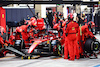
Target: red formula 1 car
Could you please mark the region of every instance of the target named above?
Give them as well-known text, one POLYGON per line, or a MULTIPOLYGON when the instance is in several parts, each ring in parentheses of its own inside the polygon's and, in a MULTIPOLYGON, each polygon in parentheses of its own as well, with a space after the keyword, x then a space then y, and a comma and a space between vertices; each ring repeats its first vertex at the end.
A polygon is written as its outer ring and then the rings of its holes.
POLYGON ((11 45, 6 48, 8 50, 14 53, 15 53, 16 56, 22 56, 27 57, 25 56, 40 55, 56 55, 60 56, 59 55, 61 56, 61 44, 58 40, 58 39, 55 34, 57 33, 53 33, 56 31, 53 32, 52 30, 47 30, 43 19, 41 18, 42 19, 37 19, 37 23, 36 26, 32 26, 35 25, 33 19, 32 22, 28 25, 24 25, 16 28, 16 32, 11 35, 9 41, 11 45), (21 37, 22 35, 22 39, 21 37))
POLYGON ((58 40, 58 39, 55 34, 55 33, 52 32, 54 31, 47 30, 45 24, 44 25, 44 21, 41 17, 41 19, 37 19, 37 27, 34 29, 38 30, 38 33, 34 35, 37 35, 37 38, 35 38, 31 40, 30 40, 32 44, 29 49, 28 52, 28 53, 32 54, 43 55, 61 55, 61 51, 60 53, 61 49, 61 44, 58 40))

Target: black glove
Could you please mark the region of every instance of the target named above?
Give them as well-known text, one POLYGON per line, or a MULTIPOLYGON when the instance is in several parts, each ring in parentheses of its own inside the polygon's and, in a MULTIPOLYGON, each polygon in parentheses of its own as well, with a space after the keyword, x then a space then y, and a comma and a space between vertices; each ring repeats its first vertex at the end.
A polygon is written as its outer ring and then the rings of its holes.
POLYGON ((36 30, 33 30, 34 34, 40 33, 36 30))
POLYGON ((37 33, 41 32, 39 31, 41 30, 37 30, 37 33))
POLYGON ((32 37, 28 37, 29 42, 31 39, 34 39, 32 37))
POLYGON ((35 30, 31 31, 35 34, 36 34, 35 30))
POLYGON ((79 41, 82 43, 85 41, 81 40, 79 41))
POLYGON ((7 45, 10 46, 10 43, 7 45))
POLYGON ((28 41, 30 41, 31 40, 29 36, 27 40, 28 41))
POLYGON ((13 41, 16 41, 14 38, 13 41))
POLYGON ((69 33, 66 33, 66 37, 68 34, 69 33))
POLYGON ((97 40, 94 38, 96 37, 91 38, 93 39, 93 41, 97 40))

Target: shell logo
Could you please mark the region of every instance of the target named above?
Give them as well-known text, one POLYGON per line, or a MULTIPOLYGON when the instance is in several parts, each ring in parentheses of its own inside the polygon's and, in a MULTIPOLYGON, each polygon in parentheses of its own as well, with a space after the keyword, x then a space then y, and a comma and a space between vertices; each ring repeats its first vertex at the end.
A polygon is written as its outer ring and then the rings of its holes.
POLYGON ((35 42, 34 44, 39 44, 35 42))
POLYGON ((4 18, 4 14, 2 14, 2 18, 4 18))
POLYGON ((75 30, 74 26, 73 28, 72 26, 72 30, 75 30))

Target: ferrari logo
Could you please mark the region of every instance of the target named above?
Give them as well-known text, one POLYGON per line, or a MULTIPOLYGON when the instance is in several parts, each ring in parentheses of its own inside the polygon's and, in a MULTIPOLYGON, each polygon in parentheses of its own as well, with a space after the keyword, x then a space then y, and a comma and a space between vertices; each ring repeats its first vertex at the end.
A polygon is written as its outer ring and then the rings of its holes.
POLYGON ((72 27, 72 30, 75 30, 75 27, 72 27))
POLYGON ((2 18, 4 18, 4 14, 2 14, 2 18))

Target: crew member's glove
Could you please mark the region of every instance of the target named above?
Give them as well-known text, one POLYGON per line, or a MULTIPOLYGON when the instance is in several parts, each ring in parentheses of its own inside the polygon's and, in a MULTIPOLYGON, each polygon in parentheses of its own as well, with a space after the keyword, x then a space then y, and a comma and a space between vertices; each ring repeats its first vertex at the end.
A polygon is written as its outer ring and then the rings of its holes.
POLYGON ((82 43, 85 41, 81 40, 79 41, 82 43))
POLYGON ((13 41, 16 41, 14 38, 13 41))
POLYGON ((69 33, 64 34, 67 36, 68 34, 69 33))
POLYGON ((95 37, 92 38, 95 42, 96 38, 95 37))

